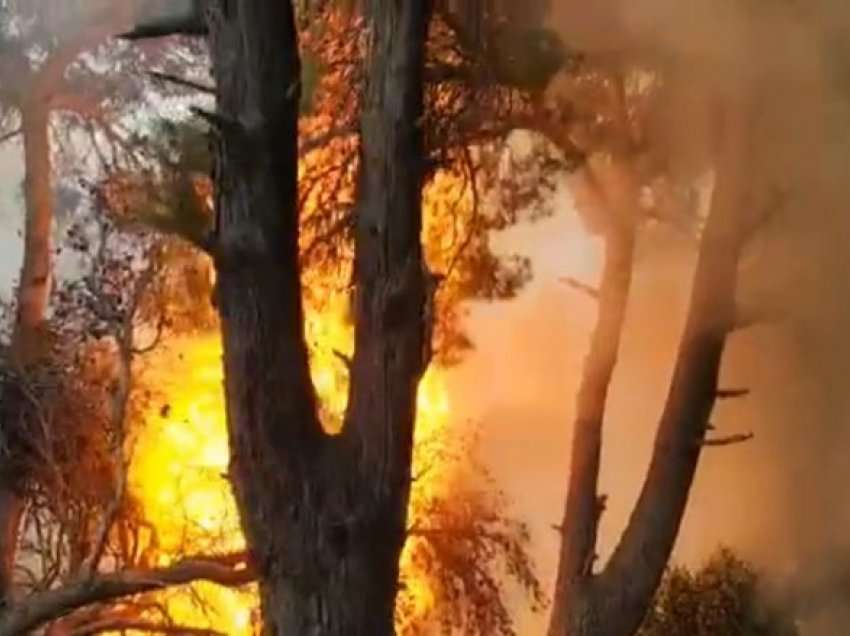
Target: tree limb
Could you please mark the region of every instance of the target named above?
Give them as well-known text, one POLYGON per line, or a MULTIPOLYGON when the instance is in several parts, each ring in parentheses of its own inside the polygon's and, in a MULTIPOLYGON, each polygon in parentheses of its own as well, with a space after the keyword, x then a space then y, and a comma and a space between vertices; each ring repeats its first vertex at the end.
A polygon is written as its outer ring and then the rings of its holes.
POLYGON ((727 399, 731 399, 748 396, 751 392, 750 389, 743 388, 741 389, 718 389, 716 392, 716 398, 720 400, 727 399))
POLYGON ((189 88, 207 94, 214 94, 215 90, 214 87, 197 82, 171 74, 155 71, 151 71, 146 73, 151 78, 162 82, 171 83, 185 88, 189 88))
POLYGON ((22 133, 22 128, 18 128, 16 129, 0 135, 0 145, 16 137, 22 133))
POLYGON ((72 630, 68 636, 92 636, 106 632, 113 633, 122 633, 127 631, 151 633, 164 635, 191 636, 227 636, 226 632, 211 629, 190 627, 182 625, 166 624, 154 621, 134 620, 123 618, 113 618, 107 617, 72 630))
POLYGON ((110 574, 102 574, 71 582, 58 588, 35 593, 11 607, 0 616, 0 636, 14 636, 27 633, 50 621, 60 618, 82 607, 96 603, 109 602, 121 598, 204 580, 226 586, 237 587, 253 582, 256 578, 254 570, 247 563, 246 553, 235 553, 216 557, 190 557, 166 567, 149 569, 132 569, 110 574))
POLYGON ((566 284, 574 289, 583 293, 594 300, 598 301, 600 296, 600 290, 573 277, 563 277, 558 279, 559 281, 566 284))
POLYGON ((700 445, 704 447, 719 447, 742 443, 750 440, 754 438, 754 434, 750 432, 751 433, 737 434, 723 437, 713 438, 708 438, 700 441, 700 445))

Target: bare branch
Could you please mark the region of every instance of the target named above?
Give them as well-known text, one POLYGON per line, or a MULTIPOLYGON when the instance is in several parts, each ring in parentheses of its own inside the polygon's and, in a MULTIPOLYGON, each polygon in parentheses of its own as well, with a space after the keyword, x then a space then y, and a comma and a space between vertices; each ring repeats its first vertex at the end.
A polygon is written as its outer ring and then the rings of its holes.
POLYGON ((10 607, 0 618, 0 636, 14 636, 31 631, 48 622, 62 617, 79 608, 96 603, 110 602, 124 597, 155 591, 203 580, 235 588, 255 581, 255 571, 248 565, 246 553, 236 553, 217 557, 195 557, 187 558, 171 566, 152 569, 133 569, 115 573, 97 575, 91 578, 82 578, 56 589, 34 593, 21 602, 10 607))
POLYGON ((123 633, 124 631, 143 632, 166 635, 171 634, 182 636, 227 636, 225 632, 209 629, 167 624, 153 621, 133 620, 125 618, 113 618, 107 617, 72 630, 69 636, 92 636, 103 633, 123 633))
POLYGON ((351 357, 347 355, 336 349, 335 348, 332 352, 334 356, 341 360, 346 367, 349 372, 351 371, 352 361, 351 357))
POLYGON ((743 388, 741 389, 721 389, 717 390, 716 394, 716 398, 721 400, 726 399, 731 399, 748 396, 751 392, 750 389, 743 388))
POLYGON ((716 447, 727 446, 746 442, 754 438, 754 434, 750 432, 750 433, 730 435, 730 436, 715 438, 711 438, 705 439, 700 442, 700 446, 707 447, 716 447))
POLYGON ((0 135, 0 145, 16 137, 22 133, 22 128, 18 128, 16 129, 0 135))
POLYGON ((243 128, 237 121, 227 118, 215 112, 210 111, 197 107, 190 107, 191 113, 207 123, 215 133, 221 135, 228 131, 233 132, 239 131, 243 128))
POLYGON ((155 71, 151 71, 146 73, 151 78, 162 82, 169 83, 186 88, 189 88, 207 94, 214 94, 215 90, 214 87, 197 82, 171 74, 155 71))
MULTIPOLYGON (((477 171, 468 145, 464 145, 462 149, 464 163, 467 173, 467 180, 464 186, 464 191, 467 186, 470 188, 472 197, 472 205, 471 218, 469 222, 469 228, 466 236, 453 256, 451 261, 446 269, 443 279, 448 280, 451 276, 461 258, 467 250, 477 232, 481 207, 477 171)), ((462 191, 458 197, 458 201, 466 193, 462 191)))
POLYGON ((558 279, 561 282, 585 294, 597 302, 599 299, 600 293, 598 289, 573 277, 563 277, 558 279))

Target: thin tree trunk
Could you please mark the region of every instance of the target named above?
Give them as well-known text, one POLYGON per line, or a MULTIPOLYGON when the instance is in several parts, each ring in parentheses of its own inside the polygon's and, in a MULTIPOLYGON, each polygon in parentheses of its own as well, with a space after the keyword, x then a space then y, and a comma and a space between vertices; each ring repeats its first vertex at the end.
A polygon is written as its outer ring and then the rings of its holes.
POLYGON ((553 607, 550 632, 554 636, 565 633, 567 621, 581 622, 585 607, 590 600, 590 587, 596 554, 598 523, 604 504, 598 493, 598 485, 604 416, 608 391, 616 364, 630 290, 634 257, 635 225, 619 226, 610 229, 606 237, 604 267, 599 289, 597 320, 584 366, 576 407, 571 454, 571 464, 564 515, 561 527, 562 535, 555 591, 557 602, 553 607))
POLYGON ((34 100, 22 110, 25 165, 25 191, 26 213, 23 261, 19 281, 17 315, 13 346, 18 362, 25 365, 37 357, 43 334, 43 328, 51 287, 53 207, 50 148, 48 127, 49 115, 48 104, 34 100))
POLYGON ((218 0, 209 12, 210 42, 217 87, 218 114, 211 117, 220 135, 216 184, 217 230, 212 242, 218 274, 218 303, 222 318, 226 399, 231 448, 231 473, 245 533, 259 578, 265 630, 269 635, 378 636, 392 634, 399 557, 405 536, 417 384, 427 364, 426 286, 420 241, 423 159, 421 130, 423 54, 429 11, 423 0, 379 0, 370 5, 369 81, 362 120, 362 140, 356 240, 356 338, 349 403, 343 434, 333 437, 322 432, 309 371, 298 264, 297 131, 300 68, 292 3, 244 0, 238 3, 218 0))
MULTIPOLYGON (((37 361, 44 342, 44 324, 49 296, 52 261, 51 235, 53 218, 50 147, 48 135, 48 122, 49 112, 46 104, 32 103, 22 110, 25 163, 25 193, 26 211, 23 261, 17 295, 17 314, 13 333, 12 350, 15 364, 23 368, 37 361)), ((13 579, 17 550, 18 532, 25 505, 20 495, 20 483, 23 476, 12 470, 1 470, 0 475, 0 599, 9 602, 13 593, 13 579)), ((0 459, 8 464, 16 448, 5 447, 4 451, 7 455, 0 459)), ((9 444, 15 436, 10 433, 5 436, 9 444)))
MULTIPOLYGON (((45 321, 51 292, 53 259, 52 233, 54 217, 51 150, 49 136, 49 122, 52 99, 60 88, 66 70, 83 51, 98 44, 129 19, 133 3, 121 2, 101 2, 92 7, 84 22, 92 20, 72 36, 69 32, 64 45, 53 51, 37 72, 28 76, 24 82, 26 87, 18 107, 21 115, 25 165, 25 211, 24 250, 17 291, 16 321, 12 337, 12 361, 22 370, 36 362, 47 352, 45 321)), ((0 599, 4 602, 10 597, 18 537, 18 531, 24 508, 24 501, 20 498, 18 485, 25 476, 0 469, 0 599)), ((7 464, 17 449, 6 447, 0 461, 7 464)))
POLYGON ((742 103, 725 104, 716 163, 716 184, 709 217, 703 234, 688 315, 666 404, 660 421, 648 474, 626 529, 605 568, 597 575, 579 568, 579 558, 590 553, 595 526, 588 510, 591 501, 595 502, 598 471, 598 427, 588 427, 587 438, 575 452, 581 456, 575 469, 585 474, 574 477, 568 497, 583 503, 574 505, 577 516, 565 518, 562 559, 549 636, 632 636, 639 628, 666 567, 679 530, 716 397, 720 363, 727 336, 735 327, 735 294, 739 256, 749 210, 745 209, 749 183, 748 104, 742 103), (572 492, 573 487, 584 489, 580 494, 572 492))
POLYGON ((4 470, 4 475, 0 482, 0 535, 0 555, 2 555, 2 570, 0 574, 0 604, 10 604, 12 600, 13 578, 17 547, 17 537, 24 506, 23 499, 18 495, 18 491, 11 475, 6 475, 4 470))

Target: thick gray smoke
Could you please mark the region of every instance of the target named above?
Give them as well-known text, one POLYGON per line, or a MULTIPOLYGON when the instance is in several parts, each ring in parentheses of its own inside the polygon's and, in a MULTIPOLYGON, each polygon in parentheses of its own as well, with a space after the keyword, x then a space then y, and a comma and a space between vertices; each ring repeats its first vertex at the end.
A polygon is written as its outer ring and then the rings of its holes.
MULTIPOLYGON (((701 466, 676 552, 676 560, 696 564, 722 542, 741 552, 807 603, 806 636, 847 634, 850 587, 850 330, 850 12, 850 3, 838 0, 799 2, 792 0, 600 0, 593 2, 555 2, 553 21, 568 43, 612 64, 640 64, 663 71, 664 89, 652 112, 652 141, 669 157, 682 178, 695 177, 711 165, 710 95, 752 91, 758 113, 753 125, 754 162, 748 169, 757 206, 774 199, 769 217, 749 246, 742 267, 740 304, 758 309, 768 321, 736 334, 730 341, 721 377, 724 386, 750 388, 751 396, 719 405, 712 422, 722 434, 753 431, 756 439, 737 447, 708 449, 701 466)), ((474 310, 471 326, 480 350, 458 374, 463 400, 479 392, 467 408, 484 421, 490 463, 517 503, 518 512, 531 518, 543 576, 552 577, 557 536, 550 526, 558 523, 562 508, 574 394, 593 314, 592 303, 557 283, 559 275, 576 275, 570 238, 580 232, 562 219, 526 236, 505 237, 512 250, 523 249, 537 258, 537 281, 514 307, 474 310), (480 395, 481 376, 487 377, 487 395, 480 395)), ((607 421, 601 487, 610 497, 600 533, 603 557, 618 539, 643 478, 682 323, 694 254, 693 246, 658 231, 645 237, 607 421)))

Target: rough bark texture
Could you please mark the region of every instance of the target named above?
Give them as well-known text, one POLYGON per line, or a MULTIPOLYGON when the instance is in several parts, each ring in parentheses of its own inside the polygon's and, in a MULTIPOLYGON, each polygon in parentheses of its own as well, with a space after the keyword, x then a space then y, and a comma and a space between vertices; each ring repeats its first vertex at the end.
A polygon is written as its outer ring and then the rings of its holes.
POLYGON ((292 2, 218 0, 208 10, 211 51, 217 85, 219 152, 216 183, 218 223, 214 244, 224 343, 225 385, 232 456, 231 471, 246 535, 259 578, 266 634, 376 636, 392 633, 400 549, 404 543, 417 384, 427 363, 426 282, 420 244, 423 159, 421 134, 423 50, 429 11, 422 0, 377 0, 370 5, 369 80, 362 121, 361 169, 356 232, 356 337, 349 403, 343 433, 335 438, 322 432, 309 372, 298 264, 297 133, 300 67, 292 2))
MULTIPOLYGON (((598 479, 601 413, 597 412, 594 420, 582 421, 584 407, 602 408, 607 389, 593 377, 585 377, 583 391, 590 388, 595 394, 593 400, 581 397, 560 566, 549 636, 630 636, 638 630, 669 560, 680 526, 716 396, 721 357, 728 333, 735 328, 735 295, 738 264, 744 228, 752 211, 746 210, 749 178, 748 105, 743 102, 723 105, 716 163, 716 184, 709 216, 702 238, 688 314, 665 407, 660 420, 649 471, 625 531, 604 570, 594 575, 586 561, 592 556, 596 540, 596 484, 598 479)), ((589 360, 587 372, 592 376, 595 368, 607 368, 604 349, 599 360, 589 360)), ((600 325, 615 323, 615 314, 606 319, 600 315, 600 325)))

